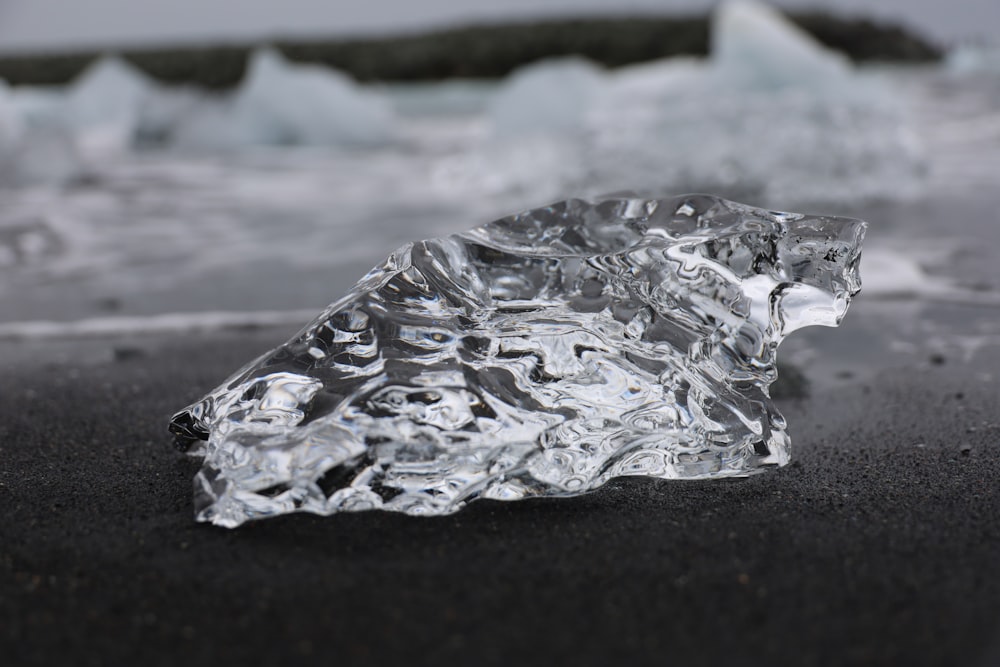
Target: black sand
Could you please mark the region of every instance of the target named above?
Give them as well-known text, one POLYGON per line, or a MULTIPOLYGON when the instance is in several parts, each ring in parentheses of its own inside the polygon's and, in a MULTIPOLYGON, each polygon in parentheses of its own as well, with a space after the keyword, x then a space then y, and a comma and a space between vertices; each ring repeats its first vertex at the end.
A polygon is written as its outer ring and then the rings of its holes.
POLYGON ((998 354, 969 366, 938 357, 854 386, 781 402, 797 447, 792 466, 747 480, 715 482, 621 481, 588 498, 507 503, 478 502, 453 517, 423 520, 374 512, 325 518, 299 516, 259 522, 231 532, 191 521, 191 480, 198 464, 172 451, 165 426, 169 414, 209 389, 237 366, 284 335, 266 332, 227 335, 200 340, 119 343, 115 361, 108 342, 91 344, 99 360, 44 365, 42 347, 8 343, 0 352, 7 363, 0 377, 0 665, 453 664, 1000 665, 1000 410, 997 405, 998 354))

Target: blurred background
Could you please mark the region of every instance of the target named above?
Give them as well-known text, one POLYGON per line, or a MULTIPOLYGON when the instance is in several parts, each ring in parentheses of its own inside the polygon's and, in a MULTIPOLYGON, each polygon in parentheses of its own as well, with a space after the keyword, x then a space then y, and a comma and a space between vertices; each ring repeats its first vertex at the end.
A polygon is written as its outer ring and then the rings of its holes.
POLYGON ((785 354, 831 382, 846 381, 896 360, 955 358, 974 365, 977 353, 1000 342, 997 255, 1000 161, 1000 6, 992 0, 883 0, 788 0, 777 7, 757 2, 549 0, 330 3, 312 0, 222 2, 218 1, 0 0, 0 340, 28 343, 51 339, 303 323, 401 243, 469 228, 498 216, 565 198, 629 191, 652 196, 701 191, 771 208, 863 217, 873 222, 864 260, 865 291, 841 335, 807 332, 785 354), (816 351, 833 346, 855 348, 827 369, 816 351))

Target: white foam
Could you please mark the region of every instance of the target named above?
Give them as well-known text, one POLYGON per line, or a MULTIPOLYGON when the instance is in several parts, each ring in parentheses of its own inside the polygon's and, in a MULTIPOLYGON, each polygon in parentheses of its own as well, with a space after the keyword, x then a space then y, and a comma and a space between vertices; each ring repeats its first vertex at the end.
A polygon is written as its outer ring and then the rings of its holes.
POLYGON ((962 288, 946 278, 930 274, 913 254, 876 246, 864 250, 861 261, 862 295, 864 299, 929 301, 982 306, 1000 306, 1000 295, 993 292, 983 292, 962 288))
POLYGON ((14 106, 23 123, 30 127, 49 127, 61 123, 63 118, 62 108, 65 100, 65 93, 62 88, 45 86, 21 86, 10 89, 9 93, 14 106))
POLYGON ((120 59, 106 56, 90 66, 65 89, 27 87, 0 91, 0 184, 12 185, 37 184, 64 184, 90 169, 98 168, 109 160, 131 151, 143 102, 154 89, 154 84, 137 70, 120 59))
POLYGON ((949 288, 945 282, 931 278, 916 260, 901 253, 886 249, 868 248, 862 253, 862 267, 863 293, 868 298, 912 298, 934 293, 938 293, 949 288))
POLYGON ((149 316, 121 316, 92 318, 67 322, 45 321, 32 321, 0 323, 0 340, 21 340, 36 341, 42 339, 107 337, 121 335, 175 334, 255 327, 290 325, 311 320, 316 314, 315 310, 291 310, 287 311, 171 313, 149 316))

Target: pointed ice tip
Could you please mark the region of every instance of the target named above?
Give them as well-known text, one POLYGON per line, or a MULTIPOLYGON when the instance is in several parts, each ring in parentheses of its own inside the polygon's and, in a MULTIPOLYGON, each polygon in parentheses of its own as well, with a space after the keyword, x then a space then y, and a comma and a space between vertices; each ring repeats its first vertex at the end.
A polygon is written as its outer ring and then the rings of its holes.
POLYGON ((745 476, 789 461, 789 438, 766 389, 775 377, 775 348, 785 334, 807 325, 837 325, 860 286, 858 262, 866 224, 858 220, 767 211, 705 194, 663 199, 568 200, 503 218, 462 234, 408 244, 329 307, 292 340, 242 370, 198 403, 174 417, 173 433, 193 441, 207 435, 205 462, 195 484, 197 519, 232 528, 249 520, 298 511, 326 514, 375 508, 415 515, 451 514, 476 498, 510 499, 584 494, 619 476, 640 475, 665 479, 745 476))
POLYGON ((780 11, 766 4, 750 0, 728 0, 719 4, 712 16, 711 33, 711 57, 725 73, 732 75, 734 84, 742 82, 779 88, 788 86, 807 87, 845 78, 852 69, 846 57, 827 48, 784 16, 780 11))
POLYGON ((194 443, 208 439, 208 432, 203 425, 192 413, 190 409, 186 409, 177 413, 171 418, 168 429, 174 436, 174 446, 181 451, 188 451, 194 443))

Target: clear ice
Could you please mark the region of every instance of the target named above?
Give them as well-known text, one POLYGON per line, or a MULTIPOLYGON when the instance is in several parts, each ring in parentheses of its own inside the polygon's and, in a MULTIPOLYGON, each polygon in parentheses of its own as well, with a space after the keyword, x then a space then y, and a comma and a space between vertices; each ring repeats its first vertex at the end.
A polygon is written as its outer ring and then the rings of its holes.
POLYGON ((701 478, 744 476, 789 462, 789 437, 768 392, 776 376, 776 347, 786 334, 807 325, 837 326, 860 285, 858 266, 866 223, 854 219, 765 211, 703 194, 658 200, 618 198, 596 201, 570 200, 497 220, 464 233, 404 245, 288 342, 249 364, 200 401, 175 415, 170 426, 179 446, 205 458, 195 481, 196 518, 232 528, 248 520, 300 511, 319 514, 378 509, 421 515, 449 514, 478 498, 501 500, 584 494, 616 477, 701 478))

